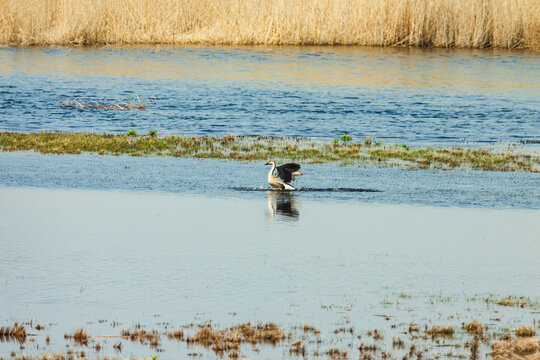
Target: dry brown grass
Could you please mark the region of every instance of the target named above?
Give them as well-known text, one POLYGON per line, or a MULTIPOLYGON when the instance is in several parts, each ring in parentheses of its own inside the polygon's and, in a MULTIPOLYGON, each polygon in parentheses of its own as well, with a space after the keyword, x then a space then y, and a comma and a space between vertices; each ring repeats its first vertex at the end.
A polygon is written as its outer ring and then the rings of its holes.
POLYGON ((182 329, 177 329, 173 331, 172 331, 167 334, 169 338, 175 340, 180 341, 184 340, 184 333, 182 329))
POLYGON ((53 354, 43 354, 36 358, 34 359, 39 360, 65 360, 66 358, 66 356, 64 354, 60 353, 57 353, 53 354))
POLYGON ((126 338, 130 339, 132 341, 138 341, 142 344, 149 343, 151 347, 157 347, 159 344, 160 338, 159 334, 155 331, 148 332, 142 329, 135 329, 133 330, 125 329, 121 331, 121 335, 126 338))
POLYGON ((306 353, 305 345, 303 344, 301 340, 297 340, 297 341, 291 344, 291 348, 289 350, 290 353, 295 355, 297 356, 301 356, 305 357, 306 353))
POLYGON ((453 336, 454 332, 454 331, 453 327, 449 325, 445 326, 437 326, 435 325, 426 331, 426 335, 427 334, 433 337, 449 337, 453 336))
POLYGON ((84 329, 80 328, 82 329, 76 329, 76 331, 72 334, 65 334, 64 337, 66 339, 73 339, 77 344, 82 345, 88 345, 89 337, 87 333, 84 329))
POLYGON ((212 328, 210 325, 201 325, 199 330, 193 335, 186 338, 187 343, 193 345, 200 345, 212 349, 217 355, 221 356, 227 353, 230 358, 237 358, 240 353, 240 343, 248 343, 252 345, 265 344, 276 345, 285 339, 285 332, 274 323, 260 324, 253 325, 249 322, 221 330, 212 328))
POLYGON ((19 45, 149 44, 239 44, 345 45, 465 47, 472 48, 494 47, 540 49, 540 2, 536 0, 300 0, 277 1, 269 0, 30 0, 2 0, 0 4, 0 44, 19 45))
POLYGON ((524 308, 529 305, 528 303, 521 298, 517 298, 509 297, 509 298, 501 300, 495 303, 498 305, 511 307, 516 306, 520 306, 518 307, 524 308))
POLYGON ((493 352, 490 354, 494 360, 518 359, 527 360, 537 360, 540 356, 540 345, 537 339, 529 337, 527 338, 504 340, 496 342, 492 345, 493 352))
POLYGON ((474 320, 465 327, 465 329, 467 332, 476 336, 481 336, 483 333, 484 329, 482 325, 476 320, 474 320))
POLYGON ((337 348, 331 348, 328 352, 328 354, 331 360, 346 360, 347 358, 347 351, 343 351, 337 348))
POLYGON ((23 342, 26 340, 27 336, 26 330, 23 324, 18 324, 16 321, 12 327, 1 327, 0 330, 0 341, 5 341, 14 340, 18 342, 23 342))
POLYGON ((521 337, 532 337, 536 335, 536 332, 532 327, 528 326, 522 326, 516 329, 516 336, 521 337))

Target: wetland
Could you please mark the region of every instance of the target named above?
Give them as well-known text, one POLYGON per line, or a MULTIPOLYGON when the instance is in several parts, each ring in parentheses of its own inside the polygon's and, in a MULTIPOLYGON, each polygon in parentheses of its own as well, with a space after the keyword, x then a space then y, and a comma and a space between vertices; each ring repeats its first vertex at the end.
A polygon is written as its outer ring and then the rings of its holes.
POLYGON ((0 48, 0 359, 280 359, 538 359, 540 314, 540 251, 538 246, 540 209, 539 143, 540 139, 540 67, 538 53, 522 50, 470 50, 348 47, 107 46, 101 47, 0 48), (268 159, 301 162, 303 175, 295 183, 297 192, 270 191, 266 180, 268 159))

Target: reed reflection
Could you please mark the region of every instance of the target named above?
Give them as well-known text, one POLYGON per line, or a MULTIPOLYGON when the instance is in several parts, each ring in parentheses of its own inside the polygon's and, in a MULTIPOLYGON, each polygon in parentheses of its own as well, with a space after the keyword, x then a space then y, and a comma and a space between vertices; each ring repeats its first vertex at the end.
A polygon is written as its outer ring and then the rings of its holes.
POLYGON ((273 219, 291 221, 297 221, 299 218, 299 212, 297 208, 297 201, 294 194, 289 191, 269 190, 267 191, 268 197, 268 208, 267 213, 268 219, 273 220, 273 219))

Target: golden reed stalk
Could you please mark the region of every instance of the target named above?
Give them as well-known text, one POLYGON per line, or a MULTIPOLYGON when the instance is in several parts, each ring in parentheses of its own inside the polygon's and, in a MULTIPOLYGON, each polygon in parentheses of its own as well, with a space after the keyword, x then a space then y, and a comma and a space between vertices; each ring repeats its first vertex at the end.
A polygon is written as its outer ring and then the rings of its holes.
POLYGON ((0 44, 7 45, 171 44, 294 45, 335 45, 412 46, 478 48, 490 47, 505 48, 526 48, 540 50, 540 0, 534 0, 23 0, 0 0, 0 44))

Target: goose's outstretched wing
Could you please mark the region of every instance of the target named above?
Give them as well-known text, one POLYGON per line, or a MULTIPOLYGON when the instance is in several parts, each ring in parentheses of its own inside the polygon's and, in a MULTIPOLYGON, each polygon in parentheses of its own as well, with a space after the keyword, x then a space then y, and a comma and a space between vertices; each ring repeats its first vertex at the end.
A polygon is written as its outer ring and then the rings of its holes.
POLYGON ((283 180, 284 182, 289 183, 292 179, 293 178, 292 174, 300 169, 300 165, 296 163, 287 163, 276 167, 277 173, 279 178, 283 180))

